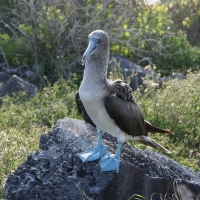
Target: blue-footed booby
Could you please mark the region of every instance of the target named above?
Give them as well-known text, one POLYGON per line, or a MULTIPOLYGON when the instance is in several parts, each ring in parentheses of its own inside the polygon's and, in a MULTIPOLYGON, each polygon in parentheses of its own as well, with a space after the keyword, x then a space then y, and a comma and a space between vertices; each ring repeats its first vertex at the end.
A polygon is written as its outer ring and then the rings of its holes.
POLYGON ((139 107, 133 97, 132 90, 128 84, 124 83, 120 80, 110 81, 107 78, 107 70, 108 66, 110 49, 109 46, 109 38, 107 33, 101 30, 96 30, 89 34, 89 44, 83 56, 82 61, 84 62, 85 66, 83 78, 78 92, 76 93, 75 98, 79 113, 81 114, 84 120, 97 128, 98 136, 98 143, 96 147, 81 153, 76 154, 83 162, 101 159, 100 162, 101 171, 119 171, 121 146, 127 140, 135 140, 143 144, 162 150, 167 153, 171 152, 156 142, 154 140, 147 136, 147 132, 156 132, 173 134, 172 132, 158 128, 159 127, 154 126, 145 120, 139 107), (102 144, 102 135, 105 131, 117 138, 118 146, 115 155, 107 154, 108 146, 102 144))

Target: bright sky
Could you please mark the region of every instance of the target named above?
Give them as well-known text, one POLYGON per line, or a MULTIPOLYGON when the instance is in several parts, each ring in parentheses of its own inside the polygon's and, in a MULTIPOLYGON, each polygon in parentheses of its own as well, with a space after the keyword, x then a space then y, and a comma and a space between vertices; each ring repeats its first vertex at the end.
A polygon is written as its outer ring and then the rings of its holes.
POLYGON ((154 4, 155 3, 160 1, 158 0, 145 0, 147 4, 154 4))

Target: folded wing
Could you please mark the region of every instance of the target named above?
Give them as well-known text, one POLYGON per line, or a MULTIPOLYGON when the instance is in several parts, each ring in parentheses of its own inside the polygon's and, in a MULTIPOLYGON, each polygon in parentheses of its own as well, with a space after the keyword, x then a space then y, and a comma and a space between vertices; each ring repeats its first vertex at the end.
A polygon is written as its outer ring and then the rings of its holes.
POLYGON ((79 93, 78 91, 75 95, 75 100, 78 110, 79 113, 83 118, 85 122, 90 124, 95 127, 96 127, 95 125, 87 113, 80 98, 79 93))
POLYGON ((147 135, 146 126, 143 116, 139 107, 135 101, 133 100, 126 100, 121 98, 117 96, 112 95, 110 96, 106 96, 104 103, 105 103, 105 107, 109 115, 114 121, 121 130, 126 133, 134 137, 134 136, 147 135))

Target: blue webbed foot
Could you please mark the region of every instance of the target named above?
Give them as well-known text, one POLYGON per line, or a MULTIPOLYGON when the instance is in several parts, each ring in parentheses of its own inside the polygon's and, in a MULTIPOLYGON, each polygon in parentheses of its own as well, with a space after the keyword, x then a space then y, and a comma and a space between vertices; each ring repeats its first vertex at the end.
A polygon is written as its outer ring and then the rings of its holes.
POLYGON ((106 154, 100 161, 101 172, 102 171, 116 171, 117 173, 119 172, 120 160, 120 148, 121 150, 122 143, 118 143, 118 147, 115 155, 106 154))
POLYGON ((109 147, 105 145, 102 144, 102 136, 103 132, 101 131, 99 131, 98 134, 98 145, 95 147, 91 149, 81 153, 77 153, 76 156, 77 156, 84 162, 97 160, 103 157, 106 152, 107 151, 109 147))
POLYGON ((116 155, 112 155, 108 154, 104 156, 100 161, 101 172, 102 171, 113 171, 115 170, 118 174, 120 162, 120 158, 115 156, 116 155))
POLYGON ((107 146, 101 145, 99 145, 91 149, 81 153, 77 153, 76 156, 77 156, 84 162, 97 160, 103 157, 106 152, 107 151, 109 147, 107 146))

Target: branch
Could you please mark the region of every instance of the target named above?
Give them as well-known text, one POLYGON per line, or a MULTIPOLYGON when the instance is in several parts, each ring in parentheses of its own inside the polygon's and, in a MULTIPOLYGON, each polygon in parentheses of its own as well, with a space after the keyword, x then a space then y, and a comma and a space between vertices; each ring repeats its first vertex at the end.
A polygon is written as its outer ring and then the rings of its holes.
POLYGON ((0 46, 0 50, 2 53, 1 54, 3 57, 7 67, 10 68, 10 67, 8 63, 7 59, 5 55, 1 45, 0 46))

